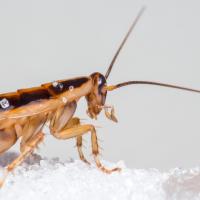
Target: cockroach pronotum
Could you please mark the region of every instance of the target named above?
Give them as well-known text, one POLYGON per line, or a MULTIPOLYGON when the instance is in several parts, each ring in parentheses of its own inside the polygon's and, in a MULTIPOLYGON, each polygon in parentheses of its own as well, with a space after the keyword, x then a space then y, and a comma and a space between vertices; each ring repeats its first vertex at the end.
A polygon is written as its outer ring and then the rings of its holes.
POLYGON ((86 76, 63 80, 60 80, 40 85, 42 86, 25 89, 21 89, 11 93, 1 94, 0 97, 0 153, 3 153, 13 146, 18 139, 21 138, 20 149, 21 154, 12 162, 6 166, 4 176, 0 183, 2 185, 8 173, 12 171, 17 166, 23 162, 34 150, 44 138, 43 128, 46 123, 49 127, 50 132, 56 139, 65 139, 76 138, 76 143, 80 159, 86 163, 90 164, 85 158, 82 149, 82 135, 88 132, 91 132, 92 153, 97 167, 102 171, 106 173, 110 173, 116 171, 121 171, 118 167, 112 169, 108 169, 102 165, 98 157, 99 151, 98 142, 95 127, 91 124, 82 124, 79 118, 74 116, 78 101, 81 97, 85 97, 88 105, 87 113, 91 119, 97 119, 97 114, 98 116, 103 109, 107 118, 117 123, 117 119, 115 116, 114 107, 105 105, 107 92, 117 89, 121 87, 133 84, 148 84, 185 90, 200 93, 200 90, 193 89, 174 85, 157 82, 143 81, 130 81, 121 83, 114 85, 107 85, 107 80, 114 64, 121 50, 139 19, 144 11, 144 8, 142 8, 133 22, 119 47, 112 60, 105 75, 98 72, 93 73, 89 76, 86 76))

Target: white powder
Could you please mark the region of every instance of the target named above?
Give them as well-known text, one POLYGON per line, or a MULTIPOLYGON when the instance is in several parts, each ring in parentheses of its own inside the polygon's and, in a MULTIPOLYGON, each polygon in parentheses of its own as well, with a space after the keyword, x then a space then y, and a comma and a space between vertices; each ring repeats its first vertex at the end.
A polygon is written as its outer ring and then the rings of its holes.
MULTIPOLYGON (((176 200, 195 200, 200 199, 200 168, 196 168, 188 170, 175 169, 165 173, 162 173, 155 169, 144 170, 142 169, 127 169, 122 161, 115 164, 103 162, 106 166, 113 167, 118 166, 122 167, 122 171, 120 173, 116 172, 109 175, 105 174, 98 170, 94 164, 89 166, 79 160, 62 162, 57 158, 51 159, 41 158, 39 155, 34 158, 30 159, 21 166, 16 169, 14 173, 9 175, 3 187, 0 191, 0 200, 176 200)), ((16 155, 12 153, 6 153, 6 155, 0 158, 0 163, 4 165, 15 157, 16 155)))

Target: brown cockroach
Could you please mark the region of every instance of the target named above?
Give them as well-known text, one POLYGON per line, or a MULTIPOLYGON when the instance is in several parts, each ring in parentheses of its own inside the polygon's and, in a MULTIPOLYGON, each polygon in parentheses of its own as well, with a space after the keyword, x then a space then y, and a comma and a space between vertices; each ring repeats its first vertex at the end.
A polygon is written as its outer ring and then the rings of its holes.
POLYGON ((20 149, 21 154, 12 162, 5 167, 6 172, 4 177, 0 183, 2 185, 7 174, 24 161, 34 150, 44 138, 43 127, 47 122, 51 134, 58 139, 65 139, 76 138, 76 143, 79 155, 81 160, 89 164, 90 163, 86 160, 82 151, 82 135, 88 132, 91 132, 92 153, 97 166, 102 172, 109 173, 116 171, 120 171, 120 168, 106 169, 101 163, 98 157, 99 153, 99 147, 95 127, 91 124, 81 124, 79 117, 73 117, 79 100, 81 97, 85 97, 88 105, 87 113, 91 119, 96 119, 103 109, 107 118, 117 123, 117 119, 115 116, 114 108, 105 104, 107 92, 125 86, 132 84, 148 84, 173 88, 200 93, 200 90, 197 90, 164 83, 145 81, 130 81, 108 86, 107 84, 107 80, 114 64, 121 50, 144 10, 143 7, 133 22, 112 60, 105 75, 98 72, 93 73, 89 76, 86 76, 63 80, 60 80, 49 83, 45 83, 38 87, 17 90, 16 92, 3 94, 0 95, 0 153, 3 153, 13 146, 18 139, 21 138, 20 149))

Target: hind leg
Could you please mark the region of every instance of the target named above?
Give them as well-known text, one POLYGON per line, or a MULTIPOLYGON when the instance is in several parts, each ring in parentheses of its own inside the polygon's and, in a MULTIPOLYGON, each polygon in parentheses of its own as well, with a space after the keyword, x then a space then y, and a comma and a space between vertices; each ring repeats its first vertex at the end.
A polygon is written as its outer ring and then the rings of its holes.
POLYGON ((20 151, 22 154, 25 150, 27 145, 37 133, 41 132, 45 123, 46 123, 47 117, 47 116, 41 114, 36 117, 30 117, 27 121, 23 127, 21 131, 21 138, 20 147, 20 151))
POLYGON ((15 144, 17 140, 17 136, 15 131, 14 128, 8 128, 0 130, 0 154, 6 151, 10 148, 15 144))
POLYGON ((26 145, 26 147, 22 153, 13 161, 6 167, 6 172, 5 170, 4 175, 0 181, 0 187, 2 187, 9 172, 11 172, 14 168, 22 163, 25 159, 26 158, 32 153, 39 143, 43 140, 44 136, 45 135, 41 132, 40 132, 34 136, 26 145))
POLYGON ((12 162, 8 165, 7 164, 6 170, 4 176, 2 180, 0 180, 0 187, 2 186, 9 172, 10 172, 16 167, 22 163, 29 155, 33 153, 34 150, 37 146, 43 139, 44 138, 44 134, 41 132, 44 124, 45 124, 46 120, 46 116, 42 115, 38 115, 40 116, 36 116, 27 118, 25 125, 19 129, 18 128, 18 133, 20 133, 22 139, 21 141, 20 148, 21 154, 12 162))
POLYGON ((7 166, 7 170, 8 172, 12 171, 15 167, 21 164, 29 155, 33 153, 34 149, 38 146, 38 144, 42 142, 44 138, 44 133, 40 132, 38 133, 27 142, 22 153, 11 163, 7 166))

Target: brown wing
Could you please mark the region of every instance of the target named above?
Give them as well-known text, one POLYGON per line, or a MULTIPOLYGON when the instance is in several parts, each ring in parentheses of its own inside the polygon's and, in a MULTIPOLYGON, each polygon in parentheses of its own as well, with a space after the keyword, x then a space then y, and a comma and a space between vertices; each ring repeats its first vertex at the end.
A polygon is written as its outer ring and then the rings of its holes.
POLYGON ((26 117, 36 115, 41 113, 48 112, 55 110, 63 104, 59 99, 52 99, 48 100, 43 100, 35 101, 23 106, 11 110, 3 111, 5 112, 0 112, 0 120, 7 119, 13 119, 26 117))
POLYGON ((62 105, 63 105, 63 102, 59 100, 59 96, 70 89, 70 87, 77 88, 79 87, 90 80, 90 78, 88 77, 76 77, 78 78, 71 79, 61 80, 44 84, 39 87, 24 89, 17 90, 17 91, 12 93, 2 94, 0 96, 0 120, 4 119, 19 118, 35 115, 36 115, 43 112, 48 112, 57 108, 62 105))
POLYGON ((18 118, 35 115, 40 113, 43 112, 47 112, 54 109, 61 104, 61 101, 51 95, 48 90, 42 87, 34 87, 36 88, 31 88, 19 90, 17 92, 4 94, 0 95, 0 120, 4 119, 13 118, 18 118))
POLYGON ((0 97, 0 111, 4 111, 14 109, 28 104, 35 101, 42 100, 46 100, 52 98, 52 96, 48 91, 47 89, 40 87, 33 87, 35 88, 22 89, 12 93, 1 94, 0 97))

